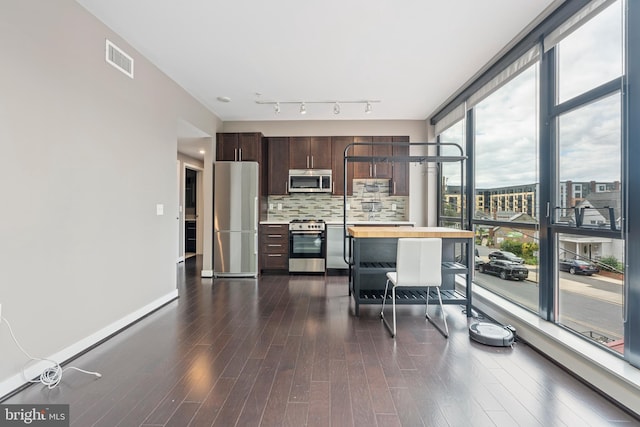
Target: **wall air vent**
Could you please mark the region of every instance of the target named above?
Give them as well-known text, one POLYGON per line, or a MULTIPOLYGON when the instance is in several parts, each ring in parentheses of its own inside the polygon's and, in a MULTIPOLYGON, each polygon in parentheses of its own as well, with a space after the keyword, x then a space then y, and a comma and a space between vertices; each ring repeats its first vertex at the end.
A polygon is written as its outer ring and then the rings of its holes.
POLYGON ((132 58, 119 48, 112 42, 106 38, 106 43, 105 56, 106 62, 110 64, 128 76, 133 79, 134 75, 134 62, 132 58))

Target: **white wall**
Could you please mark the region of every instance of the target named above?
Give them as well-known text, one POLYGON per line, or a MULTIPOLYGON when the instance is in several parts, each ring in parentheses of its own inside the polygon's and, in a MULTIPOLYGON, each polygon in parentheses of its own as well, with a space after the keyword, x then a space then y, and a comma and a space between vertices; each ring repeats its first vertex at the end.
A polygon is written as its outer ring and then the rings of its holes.
MULTIPOLYGON (((261 132, 266 136, 338 136, 342 135, 365 136, 389 136, 408 135, 411 142, 429 142, 428 123, 423 120, 362 120, 358 121, 342 120, 325 121, 315 120, 297 120, 295 121, 260 121, 224 122, 223 128, 224 132, 261 132)), ((435 196, 433 190, 428 190, 427 175, 427 169, 425 165, 411 164, 410 172, 409 220, 414 222, 418 225, 426 225, 431 221, 427 216, 427 197, 435 196)), ((425 154, 417 150, 412 150, 411 155, 425 154)), ((432 188, 436 189, 434 181, 432 188)))
MULTIPOLYGON (((74 1, 3 0, 0 16, 0 49, 5 59, 0 70, 0 192, 3 201, 0 225, 0 301, 3 317, 9 319, 23 346, 35 356, 69 356, 116 327, 176 296, 177 213, 176 132, 178 120, 185 120, 213 136, 221 127, 221 121, 74 1), (107 36, 135 59, 135 79, 131 79, 104 62, 104 49, 107 36), (164 205, 164 215, 156 216, 156 204, 164 205)), ((5 325, 0 325, 0 397, 17 385, 25 359, 12 342, 5 325)))

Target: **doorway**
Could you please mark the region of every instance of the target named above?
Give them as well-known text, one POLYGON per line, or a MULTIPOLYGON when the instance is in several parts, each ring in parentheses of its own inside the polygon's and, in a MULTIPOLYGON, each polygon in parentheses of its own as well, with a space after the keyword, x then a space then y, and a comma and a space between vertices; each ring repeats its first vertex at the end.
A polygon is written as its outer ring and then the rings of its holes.
POLYGON ((197 176, 197 171, 187 168, 185 170, 185 254, 185 259, 196 255, 197 249, 197 176))
POLYGON ((183 231, 184 258, 187 259, 202 253, 203 242, 202 241, 202 224, 203 212, 202 193, 202 168, 185 163, 184 168, 184 198, 183 202, 184 210, 184 233, 183 231))

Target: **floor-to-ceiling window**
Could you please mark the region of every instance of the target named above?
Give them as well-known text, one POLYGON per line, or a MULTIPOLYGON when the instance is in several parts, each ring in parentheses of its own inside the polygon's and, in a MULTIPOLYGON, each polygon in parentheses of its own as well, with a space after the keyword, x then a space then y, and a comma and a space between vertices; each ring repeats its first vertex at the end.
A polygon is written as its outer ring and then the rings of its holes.
POLYGON ((556 148, 556 176, 552 203, 554 210, 552 237, 556 255, 554 317, 556 322, 581 334, 597 343, 617 351, 623 352, 624 241, 621 228, 622 208, 622 100, 623 48, 622 2, 618 0, 549 47, 556 63, 555 104, 550 115, 556 129, 549 140, 556 148))
POLYGON ((470 158, 465 172, 471 179, 460 184, 453 166, 440 166, 440 225, 451 225, 458 210, 466 207, 470 219, 465 225, 475 230, 477 251, 475 283, 610 351, 622 353, 625 330, 625 274, 624 191, 625 187, 624 148, 624 4, 623 0, 598 0, 564 5, 564 11, 548 19, 536 29, 537 33, 500 61, 489 77, 485 74, 458 95, 447 109, 433 120, 439 141, 461 142, 470 158), (466 110, 465 120, 451 120, 454 109, 466 110), (465 197, 472 206, 464 205, 465 197))
POLYGON ((539 213, 537 192, 538 184, 538 120, 537 105, 538 83, 538 63, 534 62, 474 106, 474 176, 476 205, 473 210, 473 220, 476 236, 476 249, 478 253, 476 283, 534 311, 538 308, 538 221, 539 213))

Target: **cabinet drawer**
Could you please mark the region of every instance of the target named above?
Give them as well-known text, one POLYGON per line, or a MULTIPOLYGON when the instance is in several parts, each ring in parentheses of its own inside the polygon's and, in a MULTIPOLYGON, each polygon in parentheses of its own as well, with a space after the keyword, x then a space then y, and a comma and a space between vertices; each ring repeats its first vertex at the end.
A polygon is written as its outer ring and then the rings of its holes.
POLYGON ((286 233, 274 232, 270 232, 268 233, 264 233, 262 234, 263 242, 287 242, 289 237, 288 232, 286 233))
POLYGON ((262 269, 269 269, 288 270, 288 254, 284 253, 263 253, 262 258, 262 269))
POLYGON ((288 228, 289 228, 288 224, 262 224, 261 226, 260 224, 260 229, 261 233, 266 234, 274 234, 283 233, 288 234, 288 228))
POLYGON ((262 242, 262 253, 269 254, 284 254, 289 253, 289 242, 287 241, 279 242, 281 241, 275 241, 271 242, 267 241, 268 242, 262 242))
POLYGON ((262 253, 267 254, 288 254, 288 243, 286 242, 283 243, 279 242, 263 242, 261 246, 262 253))

